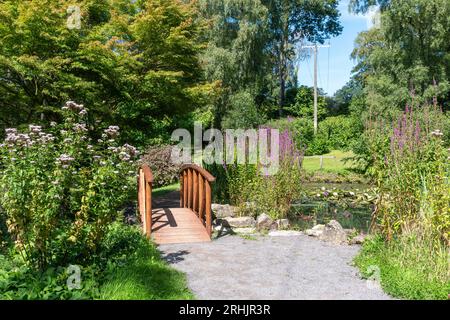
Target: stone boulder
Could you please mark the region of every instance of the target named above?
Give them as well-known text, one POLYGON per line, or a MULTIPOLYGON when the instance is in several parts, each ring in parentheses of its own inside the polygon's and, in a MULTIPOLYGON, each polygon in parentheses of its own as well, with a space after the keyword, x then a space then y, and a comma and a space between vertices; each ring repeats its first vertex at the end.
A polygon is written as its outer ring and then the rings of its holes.
POLYGON ((352 238, 349 242, 349 243, 353 245, 354 244, 362 244, 367 236, 368 235, 360 234, 352 238))
POLYGON ((322 240, 336 244, 337 244, 347 243, 347 234, 341 225, 335 220, 331 220, 330 222, 326 224, 324 229, 322 233, 319 237, 320 240, 322 240))
POLYGON ((256 223, 254 217, 245 216, 243 217, 228 217, 220 219, 218 219, 218 224, 220 224, 226 227, 239 228, 250 228, 255 227, 256 223))
POLYGON ((257 230, 269 230, 276 229, 277 227, 276 223, 266 214, 264 213, 258 216, 256 222, 256 226, 257 230))
POLYGON ((305 234, 309 236, 318 237, 322 234, 325 228, 325 225, 321 224, 318 224, 313 227, 313 228, 306 230, 305 229, 305 234))
POLYGON ((216 217, 217 218, 221 219, 219 218, 235 217, 237 212, 237 208, 228 204, 215 204, 215 203, 211 205, 211 207, 212 211, 216 217))
POLYGON ((275 222, 277 226, 277 229, 288 229, 290 225, 289 220, 287 219, 277 219, 275 222))

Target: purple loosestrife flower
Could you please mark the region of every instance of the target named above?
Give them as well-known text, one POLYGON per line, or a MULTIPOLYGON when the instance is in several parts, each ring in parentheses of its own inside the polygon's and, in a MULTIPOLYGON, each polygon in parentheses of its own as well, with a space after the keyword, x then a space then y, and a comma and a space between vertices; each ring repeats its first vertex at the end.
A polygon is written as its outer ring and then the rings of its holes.
POLYGON ((420 125, 418 120, 416 120, 416 123, 414 135, 415 141, 417 145, 420 144, 420 132, 421 130, 420 125))

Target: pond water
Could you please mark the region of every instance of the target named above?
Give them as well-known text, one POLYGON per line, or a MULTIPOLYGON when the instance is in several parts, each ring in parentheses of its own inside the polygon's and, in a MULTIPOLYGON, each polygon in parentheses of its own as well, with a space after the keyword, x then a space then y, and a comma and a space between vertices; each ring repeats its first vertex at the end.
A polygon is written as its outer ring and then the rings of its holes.
POLYGON ((303 230, 310 228, 316 224, 325 224, 331 220, 337 220, 345 229, 353 229, 367 233, 370 226, 371 216, 374 206, 373 204, 374 196, 370 191, 370 186, 362 184, 353 184, 309 183, 305 185, 305 196, 294 202, 289 213, 289 217, 294 227, 303 230))

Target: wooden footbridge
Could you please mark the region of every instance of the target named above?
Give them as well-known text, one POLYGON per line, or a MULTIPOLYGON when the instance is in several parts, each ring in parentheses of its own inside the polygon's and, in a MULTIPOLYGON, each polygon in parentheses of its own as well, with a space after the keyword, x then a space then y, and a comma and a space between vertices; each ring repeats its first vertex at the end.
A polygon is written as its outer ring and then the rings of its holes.
POLYGON ((148 238, 152 238, 157 244, 176 243, 199 242, 211 241, 212 228, 211 205, 211 184, 216 180, 208 171, 194 164, 187 164, 182 166, 180 173, 180 200, 179 207, 175 208, 153 208, 152 203, 152 191, 153 177, 151 169, 146 165, 142 165, 139 170, 138 181, 138 204, 144 233, 148 238))

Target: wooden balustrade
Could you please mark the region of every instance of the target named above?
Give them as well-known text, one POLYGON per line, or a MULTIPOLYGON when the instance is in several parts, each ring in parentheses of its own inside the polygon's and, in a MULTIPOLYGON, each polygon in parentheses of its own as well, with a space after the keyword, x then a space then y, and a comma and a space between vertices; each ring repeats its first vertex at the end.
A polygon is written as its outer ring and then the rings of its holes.
POLYGON ((147 238, 150 238, 152 227, 152 193, 153 175, 151 170, 148 165, 143 164, 139 169, 138 176, 138 204, 139 212, 141 216, 141 220, 143 224, 143 232, 147 238))
POLYGON ((182 166, 180 174, 180 208, 189 208, 195 213, 205 227, 209 236, 211 237, 212 229, 211 204, 211 183, 215 181, 215 178, 206 170, 194 164, 186 164, 182 166))
MULTIPOLYGON (((190 209, 198 218, 207 231, 207 235, 211 238, 212 228, 211 203, 211 183, 216 180, 211 174, 204 169, 194 164, 187 164, 182 166, 180 173, 180 207, 190 209)), ((152 191, 153 177, 151 169, 147 165, 143 165, 139 168, 138 177, 138 207, 143 227, 143 232, 149 239, 152 232, 152 191)), ((155 213, 156 220, 161 213, 155 213)), ((154 231, 156 236, 162 230, 154 231)), ((156 227, 162 221, 154 223, 156 227)))

